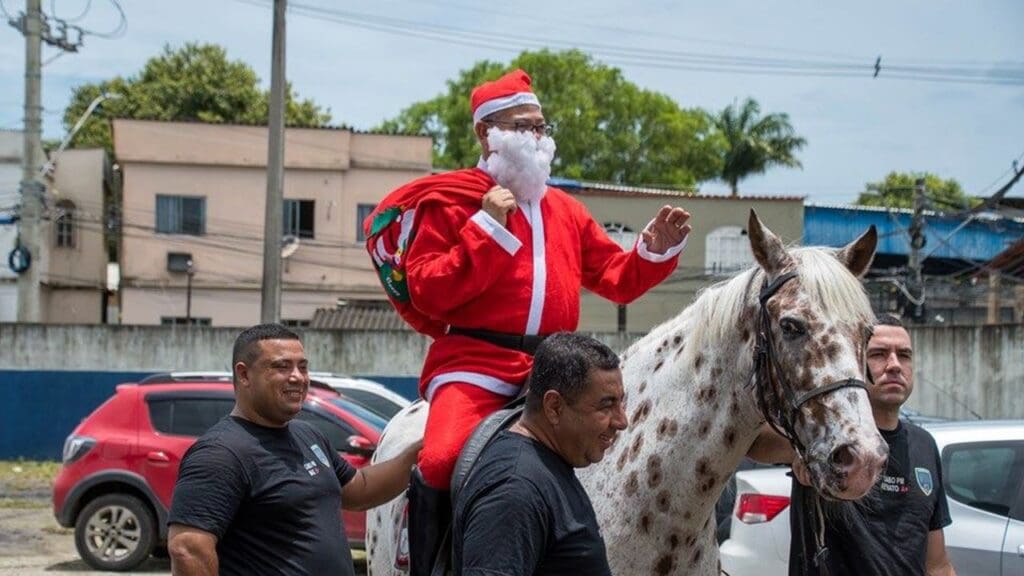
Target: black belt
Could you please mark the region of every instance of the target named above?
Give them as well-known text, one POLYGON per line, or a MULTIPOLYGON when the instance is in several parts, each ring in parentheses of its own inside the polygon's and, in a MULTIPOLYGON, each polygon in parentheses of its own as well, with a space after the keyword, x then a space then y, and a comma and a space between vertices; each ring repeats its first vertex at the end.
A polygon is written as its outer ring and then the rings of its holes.
POLYGON ((480 340, 505 348, 524 352, 533 355, 541 343, 546 339, 547 335, 524 335, 479 329, 465 328, 450 325, 446 334, 471 337, 480 340))

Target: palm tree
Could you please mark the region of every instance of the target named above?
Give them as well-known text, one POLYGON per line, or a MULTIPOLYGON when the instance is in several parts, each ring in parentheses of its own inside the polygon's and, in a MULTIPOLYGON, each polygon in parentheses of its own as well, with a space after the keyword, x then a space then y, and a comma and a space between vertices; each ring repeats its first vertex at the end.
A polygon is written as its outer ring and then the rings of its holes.
POLYGON ((715 119, 716 126, 725 138, 726 146, 723 165, 720 175, 720 179, 730 184, 732 197, 738 195, 738 182, 750 175, 763 173, 771 166, 803 167, 793 153, 806 145, 806 139, 795 135, 787 114, 783 113, 760 115, 760 106, 755 100, 747 98, 738 113, 734 104, 727 106, 715 119))

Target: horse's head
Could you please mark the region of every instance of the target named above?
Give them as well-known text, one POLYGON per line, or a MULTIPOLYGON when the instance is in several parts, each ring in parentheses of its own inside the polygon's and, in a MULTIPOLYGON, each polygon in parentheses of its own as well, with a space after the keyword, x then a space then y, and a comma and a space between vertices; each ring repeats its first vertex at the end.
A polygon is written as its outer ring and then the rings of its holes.
POLYGON ((752 277, 761 281, 752 288, 759 294, 755 308, 758 348, 757 396, 767 420, 792 438, 794 446, 800 451, 821 494, 844 499, 860 498, 872 487, 885 462, 888 448, 876 428, 864 382, 864 353, 873 317, 871 306, 858 279, 869 267, 878 241, 874 226, 838 252, 815 248, 803 248, 787 251, 778 237, 761 224, 755 213, 751 211, 748 228, 752 251, 763 272, 752 277))

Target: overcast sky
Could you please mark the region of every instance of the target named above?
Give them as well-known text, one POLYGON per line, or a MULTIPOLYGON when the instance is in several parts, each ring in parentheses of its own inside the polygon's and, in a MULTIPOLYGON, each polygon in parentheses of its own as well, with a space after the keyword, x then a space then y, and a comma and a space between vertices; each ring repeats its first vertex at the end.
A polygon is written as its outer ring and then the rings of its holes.
MULTIPOLYGON (((523 49, 585 47, 600 60, 621 67, 626 78, 642 87, 667 94, 683 106, 716 110, 749 96, 758 100, 766 112, 787 112, 796 131, 809 141, 800 155, 804 169, 776 169, 740 183, 743 194, 804 195, 812 202, 850 202, 867 181, 882 179, 888 171, 929 171, 958 180, 970 194, 990 193, 1007 179, 1012 161, 1024 155, 1024 2, 1013 0, 976 2, 929 0, 889 2, 738 1, 691 2, 660 0, 483 3, 470 0, 303 0, 288 17, 287 74, 299 94, 330 108, 334 121, 367 130, 416 101, 430 98, 445 90, 445 82, 480 59, 507 62, 523 49), (776 58, 790 65, 824 61, 858 64, 848 77, 723 72, 720 65, 654 66, 682 53, 690 56, 776 58), (1007 85, 955 82, 961 75, 937 83, 894 79, 887 65, 978 70, 1008 69, 1021 79, 1007 85), (327 8, 337 22, 302 13, 302 7, 327 8), (882 55, 882 75, 872 80, 869 68, 882 55), (502 39, 484 39, 489 31, 502 39)), ((270 0, 120 0, 128 21, 125 34, 113 40, 89 35, 79 53, 61 56, 43 68, 43 97, 46 138, 62 138, 61 113, 75 85, 134 73, 166 43, 176 47, 191 40, 225 45, 230 58, 246 61, 269 84, 271 42, 270 0)), ((19 129, 22 117, 24 42, 17 30, 5 25, 0 31, 0 128, 19 129)), ((43 3, 45 12, 69 19, 89 8, 78 24, 100 33, 114 29, 119 20, 110 0, 56 0, 43 3)), ((24 10, 22 0, 2 0, 7 13, 24 10)), ((725 192, 724 184, 709 181, 700 187, 706 192, 725 192)), ((534 78, 537 84, 557 82, 558 78, 534 78)), ((44 60, 58 52, 44 47, 44 60)), ((557 109, 545 113, 557 122, 557 109)))

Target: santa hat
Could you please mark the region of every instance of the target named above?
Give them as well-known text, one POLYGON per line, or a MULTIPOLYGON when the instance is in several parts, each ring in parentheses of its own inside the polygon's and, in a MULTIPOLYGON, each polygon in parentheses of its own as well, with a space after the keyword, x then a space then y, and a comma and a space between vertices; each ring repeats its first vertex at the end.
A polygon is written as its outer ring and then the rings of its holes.
POLYGON ((531 77, 521 69, 516 69, 493 81, 484 83, 473 90, 471 97, 471 106, 474 124, 480 121, 484 118, 498 111, 522 105, 531 104, 540 107, 539 100, 531 89, 531 77))

